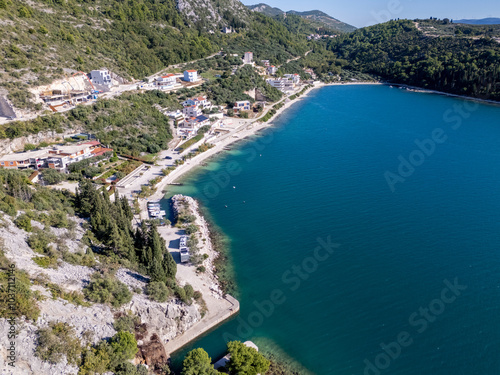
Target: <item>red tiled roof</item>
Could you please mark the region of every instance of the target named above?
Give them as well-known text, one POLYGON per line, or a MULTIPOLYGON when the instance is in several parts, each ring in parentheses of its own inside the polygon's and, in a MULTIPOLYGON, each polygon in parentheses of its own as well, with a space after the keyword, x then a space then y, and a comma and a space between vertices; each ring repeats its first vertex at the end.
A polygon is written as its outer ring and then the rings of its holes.
POLYGON ((94 149, 91 152, 94 156, 98 156, 102 155, 107 152, 112 151, 114 150, 110 148, 99 147, 94 149))
POLYGON ((92 146, 96 146, 100 145, 100 142, 98 141, 91 141, 87 142, 83 143, 83 144, 92 146))
POLYGON ((187 70, 187 72, 196 72, 196 70, 187 70))
POLYGON ((161 77, 163 78, 167 78, 175 76, 175 74, 171 73, 168 74, 161 77))

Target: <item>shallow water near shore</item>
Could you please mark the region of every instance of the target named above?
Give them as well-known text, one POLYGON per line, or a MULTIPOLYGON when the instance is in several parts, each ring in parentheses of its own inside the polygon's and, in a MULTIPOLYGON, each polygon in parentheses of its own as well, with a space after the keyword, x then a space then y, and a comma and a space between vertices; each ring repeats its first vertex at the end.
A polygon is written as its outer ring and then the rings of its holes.
POLYGON ((263 350, 277 353, 282 358, 292 358, 313 373, 343 375, 360 374, 447 375, 468 374, 496 375, 500 373, 500 251, 500 106, 470 103, 460 99, 368 85, 326 87, 313 92, 282 115, 276 122, 276 128, 269 129, 239 145, 237 150, 225 153, 183 179, 184 186, 169 186, 169 193, 183 193, 197 198, 228 238, 241 307, 240 315, 172 356, 174 367, 178 367, 187 351, 202 346, 214 360, 224 354, 226 339, 254 340, 263 350))

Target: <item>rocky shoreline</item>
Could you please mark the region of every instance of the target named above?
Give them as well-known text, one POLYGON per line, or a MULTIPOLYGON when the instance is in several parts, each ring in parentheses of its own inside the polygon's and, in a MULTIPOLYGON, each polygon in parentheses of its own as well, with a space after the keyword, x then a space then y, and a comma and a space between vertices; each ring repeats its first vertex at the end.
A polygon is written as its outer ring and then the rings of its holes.
MULTIPOLYGON (((153 301, 144 294, 144 288, 149 278, 129 269, 119 268, 115 274, 116 279, 124 283, 133 294, 131 302, 113 310, 109 305, 96 303, 85 306, 73 304, 59 297, 53 298, 50 289, 42 283, 30 287, 40 295, 37 304, 41 313, 35 322, 24 319, 18 319, 15 324, 18 334, 16 340, 16 366, 10 374, 31 375, 76 374, 78 370, 77 366, 70 365, 64 360, 56 365, 44 362, 34 355, 37 337, 37 330, 48 326, 50 322, 65 322, 74 327, 76 336, 83 343, 95 344, 101 340, 109 338, 116 334, 113 324, 117 314, 131 312, 139 317, 144 329, 143 339, 138 341, 139 352, 134 361, 154 365, 156 360, 166 363, 167 357, 164 345, 180 336, 202 320, 201 307, 194 303, 188 306, 175 298, 163 303, 153 301), (88 342, 88 331, 91 337, 88 342)), ((96 269, 92 267, 70 264, 61 260, 56 268, 42 268, 33 261, 37 254, 27 244, 28 233, 18 227, 5 215, 0 224, 0 238, 4 239, 2 249, 5 256, 17 269, 26 271, 31 280, 44 280, 58 286, 65 292, 82 292, 84 286, 90 282, 90 276, 96 269)), ((7 368, 9 343, 8 334, 10 325, 6 318, 0 320, 0 368, 7 368)), ((76 252, 82 249, 80 245, 84 231, 80 229, 83 223, 75 216, 78 226, 73 237, 65 240, 69 252, 76 252)), ((60 238, 70 237, 67 229, 50 228, 60 238)), ((40 223, 33 221, 35 226, 40 223)))

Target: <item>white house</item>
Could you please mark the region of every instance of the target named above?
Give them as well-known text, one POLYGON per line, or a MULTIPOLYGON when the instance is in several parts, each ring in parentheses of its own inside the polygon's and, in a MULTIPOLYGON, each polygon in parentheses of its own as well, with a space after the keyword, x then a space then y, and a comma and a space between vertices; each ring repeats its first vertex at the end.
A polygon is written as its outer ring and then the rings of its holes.
POLYGON ((238 101, 234 103, 233 109, 235 112, 244 111, 248 111, 251 109, 251 105, 249 101, 238 101))
POLYGON ((232 28, 230 27, 224 27, 222 30, 223 33, 228 34, 232 33, 232 28))
POLYGON ((271 67, 270 65, 267 69, 268 74, 271 75, 275 75, 277 70, 277 69, 273 64, 271 67))
POLYGON ((300 82, 300 75, 298 74, 284 74, 284 77, 288 78, 290 80, 295 84, 299 84, 300 82))
POLYGON ((190 82, 194 82, 198 81, 198 75, 196 70, 188 70, 184 71, 184 81, 190 82))
POLYGON ((112 85, 112 80, 110 74, 108 70, 92 70, 90 73, 90 78, 92 83, 94 84, 110 86, 112 85))
POLYGON ((251 52, 245 52, 244 56, 243 61, 245 64, 249 64, 252 63, 253 59, 253 53, 251 52))
POLYGON ((204 109, 210 107, 211 105, 210 101, 208 100, 206 96, 201 96, 194 98, 189 98, 181 104, 185 107, 194 105, 199 106, 204 109))
POLYGON ((0 158, 0 168, 15 169, 23 169, 30 168, 37 169, 42 167, 62 170, 66 169, 67 165, 94 156, 103 151, 112 151, 112 149, 106 149, 100 146, 99 141, 90 141, 78 145, 60 146, 53 147, 49 149, 45 149, 6 155, 0 158))
POLYGON ((287 78, 276 78, 274 79, 267 79, 266 82, 272 86, 283 92, 293 91, 295 85, 293 81, 287 78))
POLYGON ((270 61, 268 60, 261 60, 261 64, 262 62, 265 67, 269 67, 270 65, 270 61))
POLYGON ((161 89, 168 89, 173 88, 176 84, 176 78, 175 74, 171 73, 166 74, 166 75, 156 78, 155 83, 156 86, 161 89))
POLYGON ((186 117, 196 117, 202 115, 202 110, 199 106, 195 105, 190 105, 183 108, 183 115, 186 117))
POLYGON ((179 129, 181 133, 182 134, 186 136, 193 135, 203 126, 211 124, 210 123, 210 119, 204 115, 200 115, 200 116, 186 118, 183 122, 179 124, 179 129), (188 130, 190 131, 185 131, 188 130))

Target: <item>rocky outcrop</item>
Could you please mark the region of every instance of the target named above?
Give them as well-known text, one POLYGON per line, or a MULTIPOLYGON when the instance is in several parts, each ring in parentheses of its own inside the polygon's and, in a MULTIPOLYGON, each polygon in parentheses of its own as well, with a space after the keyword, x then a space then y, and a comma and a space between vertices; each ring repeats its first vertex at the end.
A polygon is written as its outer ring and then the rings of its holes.
POLYGON ((223 26, 228 26, 228 21, 224 18, 228 13, 233 15, 240 21, 245 21, 249 15, 249 11, 240 1, 234 0, 224 0, 215 2, 210 0, 176 0, 177 9, 192 23, 203 22, 206 27, 211 29, 223 26))
MULTIPOLYGON (((39 284, 31 287, 46 298, 39 301, 40 315, 36 322, 24 322, 19 320, 16 326, 18 333, 16 340, 16 365, 14 369, 7 367, 9 342, 8 335, 10 326, 6 319, 0 319, 0 375, 48 375, 59 374, 64 375, 77 374, 78 370, 75 366, 69 365, 64 361, 58 364, 50 364, 41 360, 34 356, 37 329, 48 326, 51 321, 65 322, 74 327, 76 335, 83 342, 96 343, 101 340, 112 337, 116 332, 113 326, 116 310, 114 312, 108 305, 97 304, 87 307, 74 305, 62 299, 52 299, 51 293, 39 284)), ((195 304, 188 306, 174 299, 165 303, 159 303, 150 300, 143 292, 149 278, 122 267, 115 274, 116 278, 127 285, 134 294, 130 303, 121 307, 120 311, 125 312, 131 311, 141 318, 142 334, 137 337, 140 349, 139 360, 154 367, 161 368, 166 362, 165 344, 184 332, 201 319, 200 308, 195 304)), ((0 238, 3 238, 3 250, 6 257, 19 269, 23 269, 33 278, 41 275, 67 291, 81 291, 90 278, 95 269, 61 262, 57 269, 47 269, 39 267, 32 259, 36 255, 26 242, 28 234, 14 225, 11 219, 4 217, 0 230, 0 238)), ((69 237, 66 229, 50 229, 60 238, 67 238, 68 252, 82 249, 78 243, 81 239, 84 230, 78 229, 69 237)), ((35 221, 33 226, 39 226, 35 221)))
POLYGON ((35 343, 37 326, 31 323, 25 322, 20 322, 17 326, 18 335, 15 341, 15 346, 16 358, 14 367, 7 365, 10 361, 8 358, 8 351, 10 343, 8 340, 7 332, 9 331, 9 323, 4 319, 0 319, 0 374, 3 375, 70 375, 77 374, 78 370, 77 366, 69 365, 65 359, 59 364, 52 364, 44 362, 35 356, 35 343))
POLYGON ((166 303, 161 303, 149 300, 144 294, 135 294, 130 303, 122 307, 122 311, 130 311, 137 315, 141 318, 141 322, 147 324, 148 333, 156 333, 161 341, 161 342, 166 343, 184 332, 201 319, 201 315, 199 311, 199 307, 195 304, 190 306, 173 301, 166 303))
POLYGON ((21 137, 13 139, 4 139, 0 140, 0 155, 3 155, 21 150, 23 150, 26 144, 38 144, 42 142, 50 143, 59 141, 68 136, 68 135, 72 135, 81 131, 78 127, 73 129, 68 129, 63 132, 59 133, 55 131, 48 131, 21 137))

